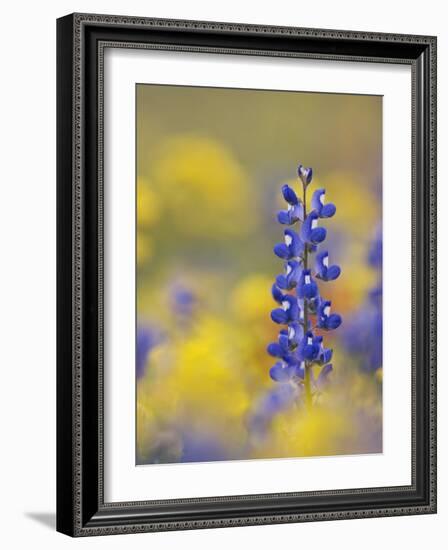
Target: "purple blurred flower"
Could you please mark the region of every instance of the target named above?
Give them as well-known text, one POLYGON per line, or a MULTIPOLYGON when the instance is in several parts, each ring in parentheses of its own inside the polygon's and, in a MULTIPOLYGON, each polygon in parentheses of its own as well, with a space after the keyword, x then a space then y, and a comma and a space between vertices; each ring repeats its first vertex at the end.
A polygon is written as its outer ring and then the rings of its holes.
POLYGON ((136 342, 136 375, 137 379, 143 377, 145 373, 149 355, 152 350, 162 341, 161 333, 156 329, 148 325, 137 325, 136 342))

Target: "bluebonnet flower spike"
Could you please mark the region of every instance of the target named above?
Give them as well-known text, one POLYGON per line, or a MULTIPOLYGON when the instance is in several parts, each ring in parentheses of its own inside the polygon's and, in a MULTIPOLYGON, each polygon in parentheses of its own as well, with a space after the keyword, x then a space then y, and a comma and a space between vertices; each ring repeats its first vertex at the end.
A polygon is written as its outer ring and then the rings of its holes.
POLYGON ((341 272, 341 268, 336 264, 329 266, 329 255, 327 250, 318 253, 316 256, 315 268, 316 272, 316 277, 325 281, 329 281, 334 280, 339 277, 341 272))
POLYGON ((298 165, 298 176, 302 183, 303 203, 289 185, 282 186, 283 197, 288 205, 288 209, 280 211, 277 216, 279 223, 286 225, 298 224, 300 230, 289 228, 284 231, 284 243, 275 244, 274 253, 285 261, 283 274, 277 276, 272 289, 273 298, 281 306, 271 311, 271 317, 274 322, 286 326, 279 331, 278 341, 270 343, 267 348, 268 353, 279 360, 270 370, 270 375, 273 380, 282 384, 282 388, 295 388, 295 396, 301 398, 303 392, 308 408, 312 405, 312 388, 318 392, 326 385, 327 378, 333 367, 330 363, 334 350, 324 347, 323 337, 313 335, 313 329, 333 330, 343 322, 339 314, 331 314, 331 302, 321 299, 318 286, 314 278, 324 281, 335 280, 340 274, 341 270, 338 265, 329 265, 329 255, 327 250, 318 252, 313 272, 310 265, 310 255, 317 251, 318 247, 326 238, 326 228, 318 226, 319 219, 332 217, 337 210, 334 204, 325 204, 325 189, 319 189, 312 196, 310 212, 306 215, 306 189, 312 180, 313 174, 312 169, 298 165), (320 368, 317 381, 314 376, 313 368, 320 368), (296 289, 294 297, 289 291, 296 289))
POLYGON ((311 208, 318 213, 319 218, 327 218, 331 217, 335 214, 336 210, 336 206, 332 203, 325 204, 325 189, 317 189, 313 194, 311 202, 311 208))

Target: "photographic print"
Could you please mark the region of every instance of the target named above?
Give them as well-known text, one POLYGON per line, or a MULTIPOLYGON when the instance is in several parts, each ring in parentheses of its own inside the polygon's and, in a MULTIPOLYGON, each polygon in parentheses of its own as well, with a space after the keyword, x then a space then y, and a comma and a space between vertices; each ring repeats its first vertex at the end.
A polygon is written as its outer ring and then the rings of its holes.
POLYGON ((382 453, 382 100, 380 96, 139 84, 136 88, 136 289, 136 464, 198 462, 382 453))
POLYGON ((57 531, 74 537, 436 513, 436 77, 437 37, 409 35, 74 13, 57 20, 57 235, 57 531))

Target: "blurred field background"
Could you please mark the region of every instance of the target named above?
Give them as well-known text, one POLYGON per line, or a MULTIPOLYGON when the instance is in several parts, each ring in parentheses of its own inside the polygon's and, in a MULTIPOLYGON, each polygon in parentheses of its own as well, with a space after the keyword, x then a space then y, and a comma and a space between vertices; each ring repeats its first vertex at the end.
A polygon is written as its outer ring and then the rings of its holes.
POLYGON ((371 297, 381 285, 381 262, 372 260, 372 250, 381 254, 382 103, 381 97, 348 95, 147 85, 137 85, 137 351, 136 355, 137 417, 136 460, 138 464, 371 453, 382 451, 381 362, 381 303, 371 297), (324 186, 328 201, 337 204, 336 216, 321 223, 327 228, 330 259, 342 266, 342 275, 334 282, 320 284, 322 295, 332 301, 332 310, 343 315, 342 327, 325 336, 326 347, 334 347, 332 380, 310 415, 297 403, 284 403, 281 386, 270 379, 269 369, 275 361, 266 352, 267 344, 276 340, 278 328, 269 317, 274 304, 270 290, 276 275, 282 271, 282 261, 273 254, 272 247, 283 239, 283 227, 276 222, 276 211, 282 207, 281 186, 288 182, 298 191, 296 168, 299 162, 315 170, 311 191, 324 186))

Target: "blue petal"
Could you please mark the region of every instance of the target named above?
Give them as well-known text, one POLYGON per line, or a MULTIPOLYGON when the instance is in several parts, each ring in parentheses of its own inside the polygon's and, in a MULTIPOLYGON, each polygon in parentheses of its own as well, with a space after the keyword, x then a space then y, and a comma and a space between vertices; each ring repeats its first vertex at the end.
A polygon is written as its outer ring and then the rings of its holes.
POLYGON ((317 284, 313 281, 312 282, 303 286, 303 295, 302 297, 309 299, 311 299, 317 296, 318 290, 317 284))
POLYGON ((298 234, 294 231, 290 229, 286 229, 284 232, 285 237, 290 237, 292 243, 288 247, 292 258, 293 257, 298 257, 303 253, 304 249, 304 244, 301 240, 298 234))
POLYGON ((314 343, 314 338, 311 332, 308 331, 303 338, 300 343, 298 347, 298 355, 301 360, 312 361, 317 358, 319 352, 320 346, 314 343), (308 343, 310 339, 311 343, 308 343))
POLYGON ((288 354, 283 357, 284 361, 290 366, 298 366, 300 363, 300 361, 297 355, 293 354, 288 354))
POLYGON ((282 210, 277 213, 277 219, 280 224, 286 225, 290 225, 294 222, 291 221, 291 218, 288 211, 284 210, 282 210))
POLYGON ((283 185, 282 190, 283 196, 286 201, 287 202, 292 205, 297 205, 299 201, 297 196, 293 189, 287 185, 283 185))
POLYGON ((337 279, 339 276, 341 272, 341 269, 337 264, 333 265, 328 268, 326 278, 328 281, 337 279))
POLYGON ((329 330, 333 330, 337 328, 341 325, 342 321, 342 317, 338 314, 331 314, 328 318, 327 322, 327 326, 329 330))
POLYGON ((277 382, 284 383, 289 382, 291 375, 291 367, 284 367, 282 363, 278 362, 272 367, 269 372, 272 379, 277 382))
POLYGON ((318 219, 318 213, 313 209, 308 215, 302 225, 301 231, 301 235, 302 240, 313 245, 322 242, 326 236, 326 232, 325 228, 318 227, 312 228, 313 222, 318 219))
POLYGON ((326 317, 325 310, 327 307, 331 307, 331 301, 327 300, 321 300, 320 305, 319 303, 318 313, 319 317, 325 318, 326 317))
POLYGON ((273 283, 272 290, 272 295, 275 301, 279 303, 281 303, 283 299, 283 295, 284 296, 280 289, 274 284, 273 283))
POLYGON ((302 325, 298 322, 293 322, 289 324, 288 335, 288 341, 290 342, 291 346, 297 346, 303 337, 304 333, 302 325))
POLYGON ((335 214, 336 210, 336 206, 332 203, 328 203, 323 206, 320 212, 320 216, 324 218, 328 218, 333 216, 335 214))
POLYGON ((276 308, 278 309, 274 309, 271 313, 271 319, 275 322, 279 324, 287 324, 288 320, 288 316, 286 312, 281 308, 276 308))
POLYGON ((281 357, 284 355, 284 351, 281 346, 277 343, 270 343, 267 348, 267 352, 271 355, 275 357, 281 357))
POLYGON ((298 297, 302 299, 304 298, 311 299, 317 296, 318 292, 318 288, 316 283, 313 280, 311 276, 311 271, 308 269, 302 271, 298 284, 297 289, 297 293, 298 297), (305 282, 308 277, 311 282, 307 283, 305 282))
POLYGON ((290 290, 296 286, 299 280, 301 272, 301 267, 299 262, 295 260, 287 261, 286 267, 285 265, 287 274, 285 275, 286 283, 286 288, 290 290))
POLYGON ((299 220, 303 221, 304 219, 304 206, 302 202, 303 201, 299 201, 299 204, 293 207, 290 211, 290 216, 292 220, 292 224, 293 223, 299 220))
POLYGON ((285 275, 281 274, 276 277, 276 284, 279 288, 284 290, 288 289, 288 283, 286 278, 285 275))
POLYGON ((311 230, 310 235, 310 240, 312 244, 316 244, 320 243, 324 241, 326 237, 326 229, 322 227, 318 227, 316 228, 311 230))
POLYGON ((288 330, 281 330, 278 339, 278 343, 284 353, 288 352, 289 350, 289 343, 288 330))
POLYGON ((321 197, 325 194, 325 189, 317 189, 313 194, 311 201, 311 208, 317 212, 320 216, 323 205, 321 201, 321 197))
POLYGON ((325 273, 327 269, 323 262, 326 257, 328 257, 328 250, 324 250, 316 254, 315 265, 316 272, 319 276, 323 277, 321 276, 325 273))
POLYGON ((289 295, 285 295, 283 302, 287 302, 289 304, 289 308, 285 311, 288 317, 288 322, 291 321, 298 321, 299 317, 299 308, 296 297, 289 295))
POLYGON ((283 259, 289 259, 291 256, 290 250, 286 244, 282 243, 279 243, 274 246, 274 253, 279 257, 283 259))

